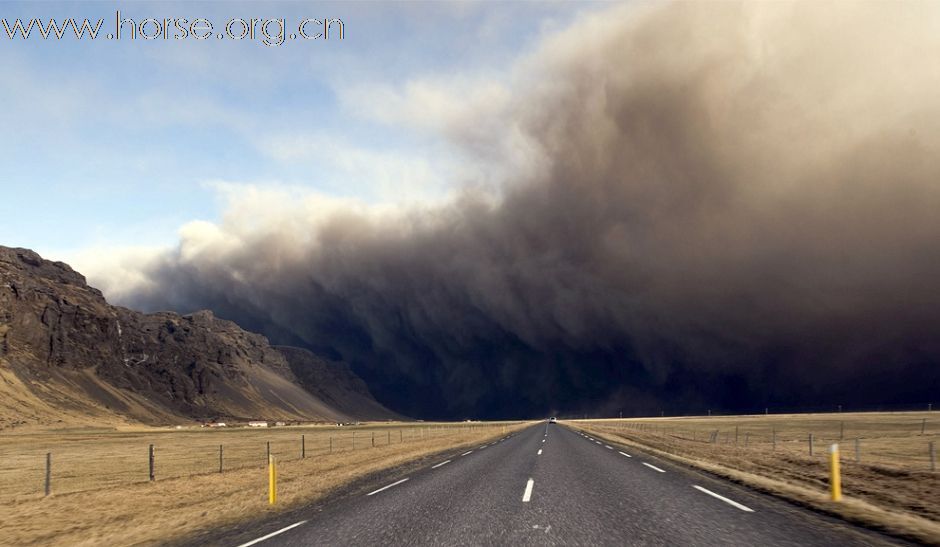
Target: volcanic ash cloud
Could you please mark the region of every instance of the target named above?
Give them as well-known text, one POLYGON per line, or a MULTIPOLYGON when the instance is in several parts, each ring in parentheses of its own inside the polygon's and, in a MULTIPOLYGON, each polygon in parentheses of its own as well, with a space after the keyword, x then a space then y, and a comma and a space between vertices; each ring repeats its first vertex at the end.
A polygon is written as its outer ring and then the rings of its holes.
MULTIPOLYGON (((370 381, 379 398, 401 412, 430 416, 533 414, 548 411, 701 411, 705 408, 751 409, 779 405, 865 404, 923 401, 940 385, 940 346, 935 335, 940 319, 940 66, 937 4, 691 3, 646 8, 619 7, 583 18, 544 42, 513 69, 512 97, 499 109, 453 118, 467 121, 496 115, 508 136, 493 135, 501 153, 486 152, 486 161, 526 154, 497 194, 469 187, 448 203, 422 208, 371 207, 319 197, 271 194, 259 201, 253 188, 236 195, 223 223, 187 227, 177 248, 138 268, 137 283, 117 296, 128 305, 185 311, 206 307, 283 342, 305 345, 347 360, 370 381)), ((458 136, 475 134, 450 126, 446 134, 473 153, 481 147, 458 136)))

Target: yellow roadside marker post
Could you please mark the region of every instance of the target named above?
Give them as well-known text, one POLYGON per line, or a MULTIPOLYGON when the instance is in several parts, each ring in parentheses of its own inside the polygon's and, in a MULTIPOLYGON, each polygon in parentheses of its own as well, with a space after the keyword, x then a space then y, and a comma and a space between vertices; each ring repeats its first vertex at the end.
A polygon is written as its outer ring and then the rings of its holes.
POLYGON ((269 459, 269 505, 275 505, 277 501, 277 479, 276 462, 274 456, 270 454, 269 459))
POLYGON ((841 501, 842 497, 841 487, 840 464, 839 444, 832 444, 830 448, 830 474, 831 496, 832 501, 837 502, 841 501))

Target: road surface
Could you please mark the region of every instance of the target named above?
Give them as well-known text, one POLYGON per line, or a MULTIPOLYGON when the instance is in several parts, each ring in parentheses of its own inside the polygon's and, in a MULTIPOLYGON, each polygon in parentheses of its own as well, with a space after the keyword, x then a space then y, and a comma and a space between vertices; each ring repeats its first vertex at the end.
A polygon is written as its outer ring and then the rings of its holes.
POLYGON ((540 423, 488 445, 449 454, 421 468, 374 478, 372 484, 358 485, 354 493, 322 508, 296 512, 269 523, 210 541, 232 546, 377 545, 535 545, 802 546, 897 545, 903 543, 857 528, 645 454, 594 439, 559 424, 540 423))

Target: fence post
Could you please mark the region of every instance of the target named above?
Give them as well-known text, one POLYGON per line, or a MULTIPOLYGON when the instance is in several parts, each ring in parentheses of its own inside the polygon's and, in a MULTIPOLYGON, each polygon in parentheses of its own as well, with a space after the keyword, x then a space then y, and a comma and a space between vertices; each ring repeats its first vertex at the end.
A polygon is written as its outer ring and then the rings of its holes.
POLYGON ((936 457, 935 444, 932 440, 929 444, 929 453, 930 459, 931 471, 936 471, 936 457))
POLYGON ((51 494, 51 453, 46 453, 46 463, 45 484, 45 488, 44 490, 47 497, 51 494))
POLYGON ((400 429, 399 432, 400 440, 400 444, 404 443, 403 442, 403 430, 400 429))
POLYGON ((857 436, 855 439, 855 461, 856 463, 860 463, 860 440, 857 436))
POLYGON ((390 445, 390 432, 391 431, 387 430, 387 445, 390 445))
POLYGON ((223 446, 221 443, 219 446, 219 473, 223 473, 223 446))
POLYGON ((746 448, 749 444, 749 433, 746 433, 745 436, 745 446, 746 448))
POLYGON ((776 427, 772 428, 772 450, 775 451, 776 449, 776 432, 775 428, 776 427))
POLYGON ((922 421, 921 434, 921 436, 925 436, 926 424, 927 421, 925 417, 922 421))
POLYGON ((814 442, 814 438, 812 433, 810 433, 808 438, 809 448, 809 455, 812 456, 814 455, 813 446, 814 442))
POLYGON ((329 453, 332 454, 333 450, 333 439, 331 435, 329 438, 329 453))
POLYGON ((839 448, 839 444, 832 444, 830 448, 830 474, 831 496, 832 501, 837 502, 842 500, 841 486, 839 448))
POLYGON ((373 431, 371 437, 371 442, 373 448, 375 445, 375 434, 373 431))
POLYGON ((270 454, 268 458, 269 492, 269 505, 275 505, 277 501, 277 476, 275 459, 270 454))
POLYGON ((305 435, 302 434, 301 439, 301 456, 303 460, 305 457, 305 435))
POLYGON ((266 450, 267 458, 270 462, 271 455, 271 451, 270 442, 269 440, 266 444, 267 448, 266 450))
POLYGON ((738 426, 735 426, 735 445, 737 445, 738 444, 739 430, 738 426))
POLYGON ((149 471, 149 481, 155 481, 154 460, 154 445, 150 443, 148 451, 149 471))
POLYGON ((844 440, 844 421, 843 421, 841 422, 840 423, 840 440, 844 440))

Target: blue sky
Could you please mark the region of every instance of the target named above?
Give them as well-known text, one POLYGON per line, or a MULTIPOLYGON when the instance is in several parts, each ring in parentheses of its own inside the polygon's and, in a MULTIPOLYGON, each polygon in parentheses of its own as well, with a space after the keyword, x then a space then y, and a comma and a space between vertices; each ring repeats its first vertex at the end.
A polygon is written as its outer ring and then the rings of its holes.
POLYGON ((284 17, 288 26, 304 17, 336 17, 345 21, 345 40, 291 42, 268 48, 256 40, 117 41, 62 39, 3 40, 0 56, 4 84, 0 87, 0 109, 6 130, 0 133, 0 196, 0 244, 33 248, 53 258, 67 259, 83 249, 131 246, 171 246, 181 225, 194 220, 216 221, 226 206, 218 188, 234 184, 301 188, 369 202, 428 200, 485 173, 467 166, 434 121, 436 107, 447 113, 451 101, 460 101, 464 82, 490 81, 491 90, 465 99, 482 101, 512 93, 508 78, 514 63, 535 47, 543 36, 570 24, 578 13, 598 7, 591 3, 354 2, 332 3, 123 3, 0 3, 0 18, 104 18, 104 29, 111 30, 116 9, 131 18, 206 17, 218 26, 233 17, 284 17), (453 92, 443 103, 436 102, 441 90, 453 92), (419 110, 423 103, 428 103, 428 122, 419 110))

